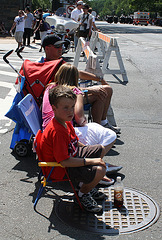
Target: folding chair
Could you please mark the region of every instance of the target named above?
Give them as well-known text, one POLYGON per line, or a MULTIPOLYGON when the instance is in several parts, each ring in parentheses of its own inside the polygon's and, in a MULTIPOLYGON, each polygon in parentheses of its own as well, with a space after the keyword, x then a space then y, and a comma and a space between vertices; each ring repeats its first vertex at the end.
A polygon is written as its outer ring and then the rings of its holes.
POLYGON ((47 183, 52 182, 56 182, 69 181, 69 182, 71 186, 75 196, 81 209, 83 210, 83 208, 81 204, 77 194, 69 176, 67 172, 66 168, 65 168, 60 164, 56 162, 45 162, 41 161, 43 160, 41 155, 40 148, 40 144, 42 135, 42 131, 40 130, 39 130, 36 135, 35 139, 34 140, 34 146, 38 157, 39 163, 38 161, 38 166, 41 167, 43 174, 43 180, 41 181, 41 185, 38 192, 37 196, 34 203, 34 211, 36 208, 36 206, 41 196, 43 191, 45 188, 47 184, 47 183), (53 176, 51 180, 50 178, 52 173, 55 167, 56 168, 59 167, 60 167, 64 169, 66 178, 60 179, 54 179, 53 176), (47 168, 45 167, 50 167, 51 169, 49 173, 46 178, 46 172, 44 168, 47 168))
POLYGON ((38 131, 38 130, 42 128, 42 119, 41 112, 34 98, 31 94, 27 94, 18 104, 17 106, 21 116, 22 116, 24 123, 26 126, 30 131, 33 135, 36 135, 38 131))
POLYGON ((31 151, 33 136, 35 136, 39 129, 41 129, 42 123, 41 111, 40 111, 38 106, 35 100, 31 94, 27 94, 16 106, 17 114, 21 120, 23 124, 26 128, 30 137, 29 141, 25 139, 23 139, 20 141, 16 142, 14 149, 18 156, 25 156, 29 153, 29 149, 31 151))
POLYGON ((42 172, 44 176, 34 204, 34 210, 36 207, 37 203, 41 196, 43 191, 46 186, 48 182, 52 182, 69 181, 79 205, 81 209, 83 209, 78 197, 78 196, 72 183, 66 170, 66 168, 64 168, 65 174, 67 178, 65 179, 52 179, 51 181, 50 177, 55 167, 63 167, 62 165, 57 163, 58 162, 42 162, 42 159, 40 151, 40 143, 42 134, 41 130, 42 122, 41 113, 37 104, 35 100, 31 94, 28 94, 20 101, 18 105, 18 109, 24 122, 25 126, 29 129, 32 134, 32 137, 36 136, 35 137, 34 142, 34 146, 38 157, 39 163, 38 161, 38 166, 40 166, 42 170, 42 172), (49 173, 47 177, 45 175, 46 171, 45 173, 44 167, 51 167, 50 173, 49 173))

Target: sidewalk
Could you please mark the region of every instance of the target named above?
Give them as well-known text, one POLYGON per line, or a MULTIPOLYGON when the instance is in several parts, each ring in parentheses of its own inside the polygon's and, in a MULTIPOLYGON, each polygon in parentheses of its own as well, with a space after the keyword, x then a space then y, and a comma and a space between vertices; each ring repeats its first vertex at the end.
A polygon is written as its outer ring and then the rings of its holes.
POLYGON ((8 36, 4 35, 6 36, 0 35, 0 45, 6 45, 13 44, 17 44, 14 37, 8 36))
MULTIPOLYGON (((17 47, 17 43, 14 37, 8 36, 2 36, 1 34, 0 39, 0 51, 7 50, 11 50, 9 49, 15 48, 17 47)), ((37 40, 38 44, 40 41, 41 40, 37 40)), ((32 42, 32 37, 31 40, 32 42)))

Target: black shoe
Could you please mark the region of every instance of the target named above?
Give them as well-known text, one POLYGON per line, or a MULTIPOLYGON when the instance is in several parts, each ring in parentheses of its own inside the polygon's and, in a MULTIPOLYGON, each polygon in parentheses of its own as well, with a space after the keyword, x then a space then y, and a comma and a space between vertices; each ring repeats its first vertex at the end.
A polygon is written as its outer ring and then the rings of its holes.
POLYGON ((121 128, 114 126, 113 126, 109 123, 105 123, 107 124, 103 125, 103 127, 108 128, 112 130, 117 134, 120 134, 121 132, 121 128))
POLYGON ((103 200, 104 199, 106 195, 103 193, 99 191, 98 190, 97 188, 93 188, 90 192, 92 198, 96 200, 103 200))
POLYGON ((84 57, 85 55, 85 53, 83 51, 80 56, 80 57, 84 57))
MULTIPOLYGON (((83 196, 81 197, 79 197, 79 199, 81 203, 81 204, 86 211, 93 213, 98 213, 102 211, 102 206, 97 205, 97 202, 93 199, 89 193, 87 194, 83 194, 83 196)), ((78 203, 76 200, 74 201, 77 203, 78 203)))
POLYGON ((20 49, 18 48, 14 51, 16 52, 20 49))

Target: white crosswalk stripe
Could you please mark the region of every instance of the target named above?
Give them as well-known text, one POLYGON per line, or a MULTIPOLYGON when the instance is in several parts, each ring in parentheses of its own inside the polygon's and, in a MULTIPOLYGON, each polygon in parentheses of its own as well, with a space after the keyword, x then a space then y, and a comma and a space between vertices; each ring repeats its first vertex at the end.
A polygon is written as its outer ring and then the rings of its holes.
POLYGON ((1 71, 0 70, 0 74, 3 75, 15 77, 17 77, 17 73, 15 72, 1 71))
MULTIPOLYGON (((11 68, 8 64, 4 63, 1 63, 0 61, 0 67, 5 68, 6 70, 6 68, 10 69, 11 68)), ((14 63, 14 65, 15 68, 19 68, 20 66, 21 65, 16 65, 14 63)))
POLYGON ((9 126, 11 125, 12 121, 6 117, 5 116, 5 115, 10 108, 14 97, 16 94, 16 89, 15 89, 13 84, 11 83, 4 82, 0 81, 0 87, 2 87, 9 88, 10 90, 6 97, 3 99, 4 98, 0 98, 0 120, 5 120, 5 123, 3 127, 1 125, 0 128, 0 133, 4 133, 7 132, 9 126))

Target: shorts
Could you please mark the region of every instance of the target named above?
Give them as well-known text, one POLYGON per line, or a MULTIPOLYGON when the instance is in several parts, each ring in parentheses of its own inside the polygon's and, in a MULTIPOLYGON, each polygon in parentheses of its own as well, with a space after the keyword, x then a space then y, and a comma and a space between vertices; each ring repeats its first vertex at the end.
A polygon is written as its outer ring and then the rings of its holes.
POLYGON ((87 123, 85 126, 81 127, 74 127, 76 135, 79 137, 79 141, 85 145, 93 145, 100 144, 104 146, 106 146, 110 144, 115 141, 116 137, 117 137, 115 132, 108 128, 106 128, 102 126, 101 125, 94 122, 90 123, 87 123))
POLYGON ((21 43, 22 43, 23 35, 24 32, 22 31, 17 31, 19 32, 15 32, 15 38, 16 42, 21 43))
MULTIPOLYGON (((97 166, 93 165, 86 165, 88 166, 78 167, 74 167, 68 168, 68 172, 69 176, 72 181, 77 183, 82 182, 86 184, 87 184, 93 181, 95 177, 97 168, 97 166)), ((79 149, 78 153, 76 157, 81 158, 99 158, 101 155, 102 150, 102 146, 98 144, 99 145, 93 145, 81 147, 79 147, 79 149)))

